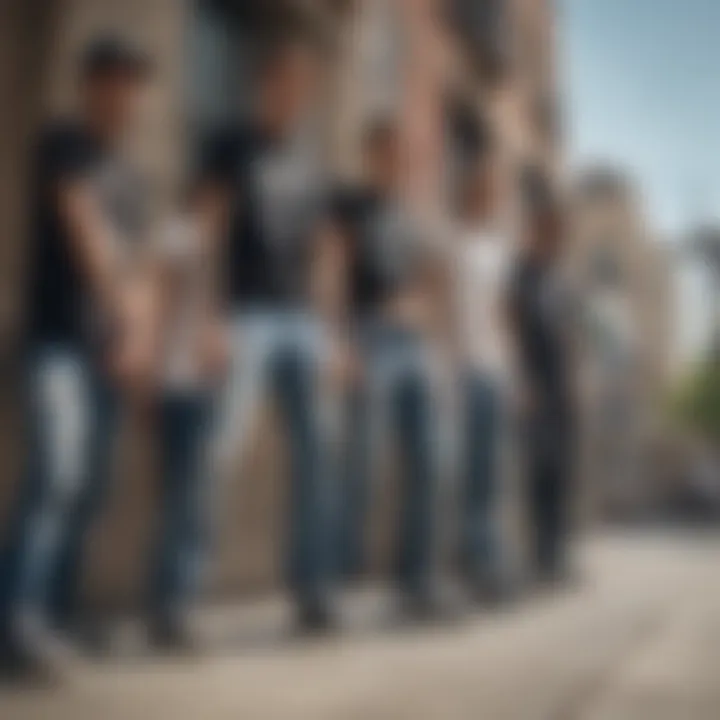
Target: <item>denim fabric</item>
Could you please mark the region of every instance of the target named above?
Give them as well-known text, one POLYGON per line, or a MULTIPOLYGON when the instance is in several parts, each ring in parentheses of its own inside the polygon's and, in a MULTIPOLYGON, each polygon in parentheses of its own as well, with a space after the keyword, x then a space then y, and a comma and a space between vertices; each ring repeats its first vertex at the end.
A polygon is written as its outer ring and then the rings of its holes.
POLYGON ((502 424, 501 395, 499 388, 480 371, 470 370, 464 374, 462 385, 464 408, 463 472, 461 518, 461 554, 464 571, 471 576, 484 577, 499 571, 500 558, 499 535, 497 524, 499 468, 502 424))
POLYGON ((347 449, 340 526, 340 568, 346 577, 358 574, 365 566, 366 527, 373 484, 389 435, 400 451, 401 469, 401 513, 396 564, 396 579, 401 589, 411 592, 419 592, 426 588, 431 573, 435 496, 439 474, 433 420, 432 392, 428 358, 419 336, 399 327, 379 322, 365 326, 359 336, 359 348, 364 360, 364 380, 351 397, 347 437, 347 449))
POLYGON ((534 557, 537 569, 543 573, 555 573, 565 568, 570 519, 569 518, 572 470, 574 457, 575 430, 571 411, 562 402, 541 404, 533 410, 526 419, 528 459, 528 500, 534 543, 534 557))
POLYGON ((36 615, 61 626, 69 623, 77 609, 77 599, 84 541, 106 494, 109 478, 109 457, 116 416, 116 399, 108 384, 95 371, 82 348, 69 345, 44 345, 34 348, 28 363, 28 453, 25 476, 20 488, 2 558, 2 597, 0 601, 5 629, 20 614, 36 615))
POLYGON ((189 607, 199 587, 201 562, 205 545, 206 526, 204 494, 207 490, 201 464, 211 408, 211 396, 201 391, 167 394, 162 398, 158 411, 161 469, 161 503, 150 588, 150 616, 161 619, 182 615, 189 607))
POLYGON ((227 478, 230 464, 238 448, 244 445, 258 406, 270 391, 275 397, 288 435, 291 467, 291 484, 287 549, 287 581, 301 603, 311 603, 327 592, 332 574, 332 513, 333 501, 328 459, 327 411, 321 385, 321 371, 327 355, 327 342, 321 324, 307 312, 289 310, 257 309, 238 313, 233 320, 233 354, 228 384, 222 395, 213 458, 215 475, 227 478))

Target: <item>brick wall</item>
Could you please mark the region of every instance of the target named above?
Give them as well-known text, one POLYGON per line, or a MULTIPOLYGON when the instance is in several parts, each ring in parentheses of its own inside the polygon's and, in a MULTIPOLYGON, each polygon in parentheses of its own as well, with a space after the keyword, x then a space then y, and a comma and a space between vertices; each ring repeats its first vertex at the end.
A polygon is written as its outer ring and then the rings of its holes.
MULTIPOLYGON (((164 198, 183 173, 186 158, 184 72, 187 64, 188 2, 169 0, 54 0, 54 13, 48 12, 49 2, 39 2, 49 29, 40 41, 37 23, 26 20, 30 0, 14 0, 0 4, 0 100, 18 111, 0 120, 8 130, 0 134, 2 148, 0 169, 3 233, 12 242, 3 244, 2 268, 15 267, 6 277, 18 277, 18 266, 4 260, 22 256, 24 198, 21 186, 12 183, 17 167, 22 167, 27 147, 17 141, 29 136, 39 109, 56 112, 73 106, 73 66, 79 50, 92 33, 111 29, 121 31, 151 49, 158 63, 158 75, 134 150, 155 181, 158 198, 164 198), (36 70, 32 80, 13 71, 28 67, 16 58, 27 58, 29 48, 36 70)), ((444 114, 447 85, 461 63, 452 37, 438 23, 432 0, 396 0, 403 27, 400 115, 407 139, 408 197, 428 217, 443 213, 444 114)), ((221 591, 266 587, 279 582, 287 488, 281 436, 270 431, 272 408, 260 422, 222 504, 223 508, 215 574, 215 587, 221 591)), ((145 417, 128 417, 118 445, 117 481, 107 509, 90 544, 87 575, 91 594, 105 602, 122 603, 140 597, 157 498, 156 475, 153 471, 152 430, 145 417)), ((363 18, 371 0, 340 4, 335 27, 340 39, 329 77, 329 149, 333 165, 347 176, 357 173, 359 132, 367 105, 360 82, 363 18)), ((501 132, 509 166, 535 151, 536 143, 520 84, 492 92, 468 75, 463 81, 475 90, 477 102, 490 111, 501 132)), ((21 445, 16 401, 5 387, 0 425, 6 468, 0 487, 0 519, 12 492, 17 454, 11 450, 21 445)), ((375 500, 373 550, 378 566, 383 566, 392 537, 394 488, 390 482, 375 500)), ((16 290, 11 290, 13 314, 17 318, 16 290)), ((0 287, 16 288, 17 283, 0 283, 0 287)))

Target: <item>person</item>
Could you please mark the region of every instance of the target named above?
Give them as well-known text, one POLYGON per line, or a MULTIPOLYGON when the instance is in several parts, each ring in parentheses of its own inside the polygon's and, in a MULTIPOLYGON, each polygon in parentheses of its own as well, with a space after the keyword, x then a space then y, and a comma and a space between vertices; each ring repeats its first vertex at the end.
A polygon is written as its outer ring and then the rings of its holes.
POLYGON ((13 671, 44 674, 58 669, 54 653, 68 647, 59 639, 78 617, 79 576, 84 540, 103 499, 109 477, 108 466, 120 388, 131 389, 141 375, 145 362, 142 348, 125 343, 125 332, 134 310, 132 271, 135 242, 141 237, 146 213, 142 183, 120 149, 134 123, 151 64, 144 54, 120 38, 104 37, 93 40, 82 55, 79 74, 80 114, 75 118, 51 122, 42 132, 36 150, 31 208, 32 226, 27 334, 28 447, 26 476, 21 487, 2 559, 1 621, 4 656, 13 671))
POLYGON ((156 349, 156 396, 154 404, 160 454, 161 516, 157 528, 149 581, 148 632, 152 645, 164 650, 192 650, 195 644, 188 621, 195 594, 199 588, 205 537, 207 533, 204 496, 205 490, 203 459, 208 436, 215 389, 222 376, 227 360, 225 350, 214 345, 212 337, 218 323, 213 302, 211 257, 192 215, 187 208, 162 222, 156 233, 151 249, 151 284, 154 300, 149 317, 148 340, 156 349))
POLYGON ((512 355, 505 306, 505 298, 513 251, 507 235, 500 223, 498 208, 501 197, 498 159, 489 146, 471 166, 463 183, 460 222, 454 253, 454 287, 456 291, 456 325, 459 359, 462 441, 460 531, 462 572, 472 596, 481 601, 499 600, 508 587, 499 524, 499 498, 502 467, 501 461, 507 412, 513 380, 514 359, 512 355))
POLYGON ((230 295, 217 300, 228 305, 230 359, 228 380, 219 410, 217 437, 212 455, 212 474, 227 478, 236 448, 245 442, 254 411, 267 390, 273 390, 289 439, 291 489, 287 579, 296 601, 300 630, 325 630, 333 625, 329 470, 324 422, 323 375, 330 347, 321 314, 314 307, 312 281, 315 266, 328 244, 325 230, 326 188, 315 163, 297 159, 295 143, 315 97, 318 56, 314 39, 294 30, 271 40, 260 61, 256 100, 251 117, 212 134, 201 159, 198 215, 201 231, 215 241, 215 250, 225 273, 219 283, 230 295))
POLYGON ((546 184, 537 181, 526 184, 527 220, 527 241, 513 271, 510 299, 510 311, 517 345, 523 389, 523 423, 526 434, 528 496, 534 551, 535 570, 540 581, 553 583, 565 579, 568 573, 568 539, 570 524, 570 504, 574 449, 575 419, 572 354, 572 312, 571 291, 562 271, 561 259, 564 229, 561 208, 546 184))
POLYGON ((349 310, 348 329, 358 364, 350 397, 346 467, 340 523, 339 566, 347 580, 360 574, 365 567, 366 531, 372 484, 381 469, 379 463, 386 433, 392 432, 401 453, 401 513, 394 579, 400 594, 402 610, 412 618, 423 619, 434 616, 442 609, 433 579, 433 527, 438 468, 433 417, 433 396, 429 352, 423 336, 425 257, 421 235, 402 203, 402 139, 393 119, 380 118, 368 127, 363 144, 367 184, 360 187, 340 188, 335 199, 335 221, 347 246, 349 310))

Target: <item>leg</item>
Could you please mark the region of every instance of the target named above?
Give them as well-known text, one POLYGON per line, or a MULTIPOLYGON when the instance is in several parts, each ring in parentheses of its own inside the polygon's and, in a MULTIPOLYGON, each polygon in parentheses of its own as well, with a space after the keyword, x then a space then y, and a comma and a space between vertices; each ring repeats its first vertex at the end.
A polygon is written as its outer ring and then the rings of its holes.
POLYGON ((89 454, 90 428, 96 421, 87 369, 79 353, 54 349, 39 355, 31 369, 30 397, 30 426, 32 459, 28 467, 30 471, 13 524, 14 531, 8 558, 8 584, 6 590, 6 611, 9 625, 13 625, 18 642, 25 643, 23 635, 28 623, 36 628, 43 624, 53 592, 55 575, 65 542, 73 527, 74 516, 86 483, 89 454))
POLYGON ((92 378, 90 398, 91 414, 88 432, 87 462, 79 496, 70 516, 66 532, 59 547, 57 562, 52 578, 50 590, 50 607, 57 627, 67 629, 77 617, 79 610, 79 596, 85 541, 107 497, 111 475, 111 456, 118 416, 117 399, 114 393, 104 381, 98 378, 92 378))
POLYGON ((213 423, 212 442, 209 459, 209 474, 216 481, 226 481, 239 449, 243 451, 258 404, 265 391, 272 358, 277 338, 271 321, 259 315, 251 315, 237 317, 233 322, 232 333, 231 363, 226 383, 221 392, 217 415, 213 423))
POLYGON ((406 593, 421 594, 427 591, 431 583, 435 494, 437 476, 433 427, 432 391, 429 380, 418 367, 411 371, 403 374, 394 388, 391 399, 394 421, 398 431, 403 468, 401 492, 402 504, 397 572, 400 586, 406 593))
POLYGON ((565 421, 565 417, 560 417, 552 423, 554 439, 551 456, 548 460, 548 496, 547 505, 548 563, 554 576, 561 577, 567 572, 567 548, 570 531, 570 506, 571 477, 573 462, 573 431, 570 423, 565 421))
POLYGON ((262 317, 251 315, 235 319, 232 330, 232 351, 231 364, 226 384, 219 395, 216 414, 209 422, 209 438, 206 444, 208 451, 202 461, 203 473, 210 485, 203 492, 202 521, 206 529, 203 533, 211 544, 215 536, 215 529, 219 523, 226 495, 226 485, 231 481, 234 462, 244 447, 255 416, 258 404, 265 393, 273 350, 271 329, 262 317))
POLYGON ((368 524, 378 460, 383 453, 388 426, 388 398, 393 376, 394 368, 392 353, 388 353, 382 343, 372 342, 372 335, 365 336, 359 352, 363 352, 364 380, 356 386, 351 394, 348 411, 349 420, 345 429, 345 451, 340 509, 338 513, 341 569, 346 578, 357 575, 367 568, 367 546, 368 524))
POLYGON ((322 413, 319 382, 320 360, 317 349, 306 346, 293 348, 278 359, 275 376, 278 399, 289 433, 291 465, 291 499, 290 504, 288 577, 290 586, 302 608, 313 608, 326 604, 333 562, 332 521, 333 500, 328 483, 327 450, 322 424, 322 413))
POLYGON ((26 415, 25 419, 27 452, 24 461, 23 476, 20 481, 13 509, 9 518, 10 523, 0 562, 0 644, 5 645, 8 641, 16 590, 19 582, 28 527, 38 507, 43 501, 43 495, 48 492, 48 455, 43 428, 43 415, 40 411, 37 394, 28 386, 25 390, 26 398, 26 415))
POLYGON ((201 545, 202 528, 200 494, 200 459, 204 440, 208 406, 209 401, 203 394, 183 396, 169 396, 162 402, 159 415, 162 465, 162 509, 156 546, 154 570, 151 580, 151 620, 158 632, 176 629, 180 632, 184 616, 196 588, 201 545))
POLYGON ((497 572, 498 553, 495 523, 495 494, 497 478, 498 440, 499 442, 498 397, 492 385, 476 372, 466 378, 464 395, 466 403, 465 432, 465 464, 464 503, 461 511, 462 523, 462 554, 464 569, 473 581, 486 580, 497 572))
POLYGON ((554 535, 552 526, 553 486, 552 471, 543 459, 536 458, 530 472, 530 496, 534 541, 534 557, 536 570, 542 576, 547 576, 552 570, 554 550, 554 535))
POLYGON ((338 531, 339 535, 340 570, 344 578, 352 578, 361 574, 366 566, 366 530, 370 499, 371 456, 372 452, 370 436, 371 430, 370 405, 367 388, 361 386, 354 389, 349 399, 347 412, 348 418, 344 440, 345 454, 343 461, 343 482, 338 531))

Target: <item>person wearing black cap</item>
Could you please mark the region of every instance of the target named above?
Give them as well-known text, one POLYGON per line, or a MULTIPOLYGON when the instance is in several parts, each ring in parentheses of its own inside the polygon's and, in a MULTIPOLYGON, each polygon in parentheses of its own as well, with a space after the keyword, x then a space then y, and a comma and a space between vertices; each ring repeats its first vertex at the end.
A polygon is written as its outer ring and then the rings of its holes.
POLYGON ((104 37, 90 42, 80 60, 79 79, 80 108, 77 117, 49 123, 41 132, 34 157, 33 189, 30 197, 32 225, 26 350, 29 434, 27 466, 2 560, 0 619, 5 658, 13 669, 32 671, 55 669, 51 650, 65 645, 56 641, 75 619, 79 571, 84 540, 104 494, 119 386, 134 385, 144 364, 142 348, 127 345, 125 332, 132 305, 129 281, 134 253, 133 242, 143 232, 143 185, 122 158, 121 144, 134 121, 144 81, 150 69, 148 59, 120 38, 104 37))
POLYGON ((568 570, 567 557, 574 441, 574 410, 571 349, 572 327, 572 307, 570 287, 561 270, 561 259, 565 230, 563 213, 546 182, 534 173, 526 175, 524 187, 526 210, 526 241, 513 273, 510 288, 510 314, 516 341, 522 387, 522 422, 526 431, 525 440, 527 463, 528 501, 537 578, 543 582, 556 582, 564 579, 568 570))

